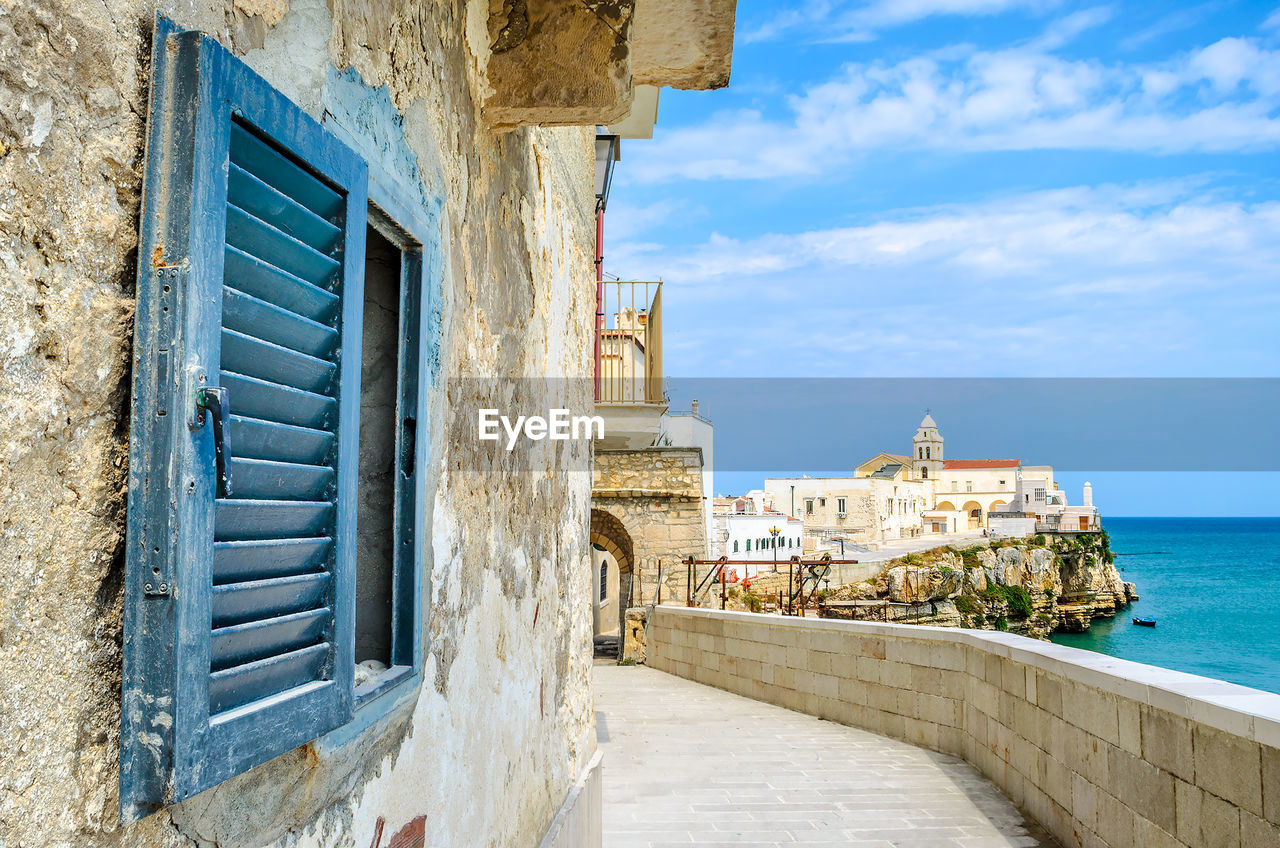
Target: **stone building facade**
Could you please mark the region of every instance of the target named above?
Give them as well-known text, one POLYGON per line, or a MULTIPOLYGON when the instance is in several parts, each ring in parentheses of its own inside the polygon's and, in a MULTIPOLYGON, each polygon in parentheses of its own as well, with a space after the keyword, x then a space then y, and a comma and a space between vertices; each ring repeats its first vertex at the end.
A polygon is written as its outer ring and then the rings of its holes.
POLYGON ((660 570, 663 574, 663 600, 684 598, 686 575, 682 561, 690 555, 701 560, 707 557, 706 519, 702 488, 702 449, 656 447, 637 450, 596 450, 592 479, 591 541, 615 558, 620 574, 620 616, 627 606, 654 602, 660 570))
POLYGON ((537 373, 564 378, 556 398, 532 397, 513 379, 498 399, 513 406, 591 408, 593 296, 593 125, 619 119, 631 108, 633 62, 648 84, 714 88, 727 80, 734 4, 715 1, 680 20, 681 4, 662 4, 663 21, 632 21, 632 2, 503 4, 401 0, 17 0, 0 8, 0 561, 6 568, 0 587, 0 728, 0 844, 8 846, 176 846, 463 845, 600 844, 591 811, 572 805, 600 800, 590 688, 589 478, 590 445, 575 442, 553 453, 480 449, 473 428, 452 426, 451 405, 494 406, 467 377, 505 378, 537 373), (420 679, 369 720, 357 719, 196 795, 129 823, 120 820, 122 644, 134 637, 123 623, 139 598, 126 578, 131 372, 157 351, 134 347, 139 268, 188 267, 173 245, 140 258, 140 218, 157 12, 183 31, 205 33, 221 67, 241 62, 318 126, 395 184, 414 216, 426 221, 423 359, 426 419, 417 424, 428 469, 419 518, 423 559, 420 679), (684 58, 642 44, 686 34, 684 58))

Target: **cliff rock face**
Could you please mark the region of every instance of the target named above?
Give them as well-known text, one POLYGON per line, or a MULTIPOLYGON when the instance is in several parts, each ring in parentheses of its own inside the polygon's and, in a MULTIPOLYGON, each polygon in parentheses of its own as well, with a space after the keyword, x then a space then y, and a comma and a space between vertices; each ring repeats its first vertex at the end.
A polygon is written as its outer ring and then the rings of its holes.
POLYGON ((1096 618, 1110 617, 1137 596, 1136 587, 1119 579, 1105 533, 1097 537, 1064 537, 1045 542, 1044 537, 965 549, 940 548, 890 561, 880 576, 871 581, 834 590, 827 601, 862 601, 861 605, 824 608, 823 614, 830 617, 917 622, 931 625, 1007 630, 1042 639, 1054 631, 1081 632, 1096 618))

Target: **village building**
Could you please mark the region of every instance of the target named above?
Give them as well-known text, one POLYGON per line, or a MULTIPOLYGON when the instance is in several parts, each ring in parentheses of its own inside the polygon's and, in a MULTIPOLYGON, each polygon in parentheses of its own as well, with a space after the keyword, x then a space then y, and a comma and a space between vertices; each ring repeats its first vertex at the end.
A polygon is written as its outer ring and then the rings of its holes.
POLYGON ((921 513, 930 503, 933 486, 906 478, 905 466, 890 463, 877 477, 822 477, 766 478, 764 488, 769 503, 783 510, 795 510, 794 514, 804 521, 806 537, 814 544, 841 540, 858 543, 907 538, 920 534, 921 513))
POLYGON ((989 530, 992 514, 1007 514, 1019 496, 1018 482, 1022 477, 1040 482, 1027 490, 1043 494, 1040 504, 1059 507, 1065 504, 1049 465, 1026 466, 1017 459, 947 459, 943 438, 933 417, 927 413, 914 435, 911 454, 878 453, 856 466, 852 476, 824 477, 766 478, 761 505, 786 511, 803 518, 808 549, 838 550, 838 543, 873 544, 931 534, 959 534, 989 530))
MULTIPOLYGON (((0 10, 0 551, 7 578, 0 587, 0 844, 8 846, 542 846, 601 845, 601 773, 590 680, 596 510, 591 499, 592 445, 585 439, 502 444, 477 438, 477 412, 592 414, 599 396, 600 239, 608 182, 593 184, 598 161, 615 161, 624 125, 651 127, 659 87, 718 88, 729 81, 735 2, 482 3, 349 0, 17 0, 0 10)), ((705 549, 700 450, 660 447, 662 479, 638 484, 647 504, 688 513, 688 551, 705 549)), ((646 416, 662 405, 648 384, 636 404, 646 416)), ((638 340, 658 366, 652 337, 638 340)))
MULTIPOLYGON (((716 498, 713 515, 713 530, 711 546, 711 559, 724 557, 732 561, 747 561, 764 564, 785 563, 795 556, 803 554, 804 521, 768 507, 761 509, 748 497, 716 498)), ((737 569, 742 576, 758 573, 759 567, 749 566, 737 569)))

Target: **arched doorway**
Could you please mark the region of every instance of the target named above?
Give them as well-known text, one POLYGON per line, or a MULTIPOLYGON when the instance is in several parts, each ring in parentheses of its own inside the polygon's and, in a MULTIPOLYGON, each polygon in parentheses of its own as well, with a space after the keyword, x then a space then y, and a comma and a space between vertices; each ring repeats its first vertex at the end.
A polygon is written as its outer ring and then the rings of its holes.
POLYGON ((968 529, 980 529, 983 525, 983 511, 980 504, 975 501, 969 501, 964 504, 963 509, 968 518, 968 529))
POLYGON ((591 544, 593 587, 592 597, 593 611, 593 636, 617 636, 621 634, 625 610, 630 603, 634 558, 632 539, 621 520, 607 511, 593 508, 590 514, 589 540, 591 544))

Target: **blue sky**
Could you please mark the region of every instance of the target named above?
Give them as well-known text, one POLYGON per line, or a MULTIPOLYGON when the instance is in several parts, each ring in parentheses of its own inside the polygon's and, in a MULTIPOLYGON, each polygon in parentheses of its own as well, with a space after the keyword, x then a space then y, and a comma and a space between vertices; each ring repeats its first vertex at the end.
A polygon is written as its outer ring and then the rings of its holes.
MULTIPOLYGON (((675 377, 1280 377, 1280 10, 1275 3, 1071 3, 1048 0, 889 0, 776 3, 739 0, 732 85, 718 92, 663 91, 654 140, 625 142, 606 221, 606 270, 625 279, 664 277, 665 371, 675 377)), ((1246 475, 1244 498, 1264 514, 1277 514, 1275 474, 1246 475)), ((1183 508, 1183 514, 1211 514, 1207 503, 1183 508)), ((1128 514, 1144 510, 1126 496, 1128 514)))

